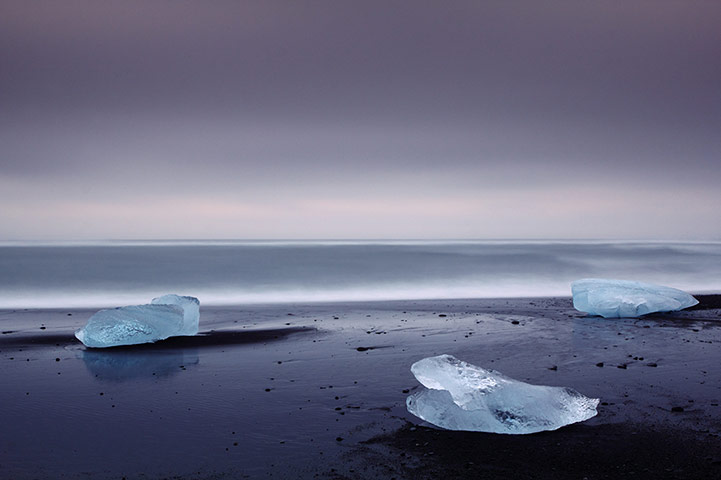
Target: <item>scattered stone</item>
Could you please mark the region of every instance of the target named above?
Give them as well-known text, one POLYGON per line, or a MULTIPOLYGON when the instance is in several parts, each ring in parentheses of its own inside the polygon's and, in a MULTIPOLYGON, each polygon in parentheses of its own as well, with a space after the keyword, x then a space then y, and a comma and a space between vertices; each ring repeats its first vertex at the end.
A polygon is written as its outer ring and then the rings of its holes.
POLYGON ((684 412, 684 408, 680 406, 674 406, 676 407, 672 407, 671 410, 673 412, 684 412))
POLYGON ((604 367, 604 362, 600 362, 595 365, 598 367, 602 367, 600 368, 604 367))

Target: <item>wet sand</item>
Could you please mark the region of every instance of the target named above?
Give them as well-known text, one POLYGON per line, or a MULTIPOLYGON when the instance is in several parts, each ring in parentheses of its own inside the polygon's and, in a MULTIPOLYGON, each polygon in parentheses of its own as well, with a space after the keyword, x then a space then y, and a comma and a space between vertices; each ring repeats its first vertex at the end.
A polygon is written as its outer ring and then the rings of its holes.
POLYGON ((472 300, 245 306, 201 309, 201 336, 117 349, 86 349, 71 335, 95 310, 0 311, 0 367, 2 371, 0 461, 0 478, 367 478, 701 478, 721 475, 721 368, 721 296, 699 296, 700 306, 685 312, 615 320, 587 317, 573 309, 569 298, 472 300), (414 361, 443 352, 530 383, 569 386, 586 395, 601 398, 598 415, 587 422, 544 433, 523 436, 441 431, 425 424, 405 411, 405 398, 419 386, 408 369, 414 361))

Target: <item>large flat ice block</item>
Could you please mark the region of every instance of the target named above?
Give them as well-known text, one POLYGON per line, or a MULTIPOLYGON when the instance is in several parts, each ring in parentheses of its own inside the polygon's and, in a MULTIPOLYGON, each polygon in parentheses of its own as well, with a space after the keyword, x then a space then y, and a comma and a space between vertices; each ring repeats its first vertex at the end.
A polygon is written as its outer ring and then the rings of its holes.
POLYGON ((138 305, 121 307, 99 311, 92 316, 84 327, 75 332, 75 336, 87 347, 102 348, 126 345, 131 345, 156 342, 178 334, 182 331, 184 323, 184 310, 178 305, 138 305))
POLYGON ((634 281, 590 278, 576 281, 572 283, 573 304, 577 310, 593 315, 597 315, 607 318, 633 318, 650 313, 676 311, 698 304, 697 300, 692 296, 680 290, 668 287, 634 281))
POLYGON ((175 335, 188 336, 192 336, 197 334, 199 330, 199 301, 197 298, 188 296, 181 296, 173 294, 170 294, 155 298, 150 303, 156 305, 176 305, 182 308, 184 317, 182 330, 175 335))
POLYGON ((555 430, 566 425, 587 420, 597 414, 598 399, 586 397, 571 388, 533 385, 512 379, 492 370, 487 370, 462 361, 450 355, 441 355, 420 360, 412 365, 411 370, 415 376, 427 389, 409 396, 406 403, 409 412, 434 425, 451 430, 461 430, 511 434, 526 434, 549 430, 555 430))

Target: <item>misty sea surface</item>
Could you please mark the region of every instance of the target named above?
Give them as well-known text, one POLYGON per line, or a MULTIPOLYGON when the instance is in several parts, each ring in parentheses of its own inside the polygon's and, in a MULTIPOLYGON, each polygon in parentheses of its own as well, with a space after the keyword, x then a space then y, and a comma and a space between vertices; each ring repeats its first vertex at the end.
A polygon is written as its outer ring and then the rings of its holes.
POLYGON ((0 308, 98 307, 145 303, 166 292, 197 296, 203 305, 225 305, 392 300, 570 296, 570 282, 585 277, 629 279, 668 285, 694 293, 718 292, 721 288, 721 242, 505 241, 149 241, 66 243, 5 243, 0 246, 0 308))

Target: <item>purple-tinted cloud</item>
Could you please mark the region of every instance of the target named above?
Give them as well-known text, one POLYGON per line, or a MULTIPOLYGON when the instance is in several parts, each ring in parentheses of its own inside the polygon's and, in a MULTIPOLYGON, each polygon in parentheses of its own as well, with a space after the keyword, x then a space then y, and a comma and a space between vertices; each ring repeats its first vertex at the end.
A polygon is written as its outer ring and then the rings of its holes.
MULTIPOLYGON (((504 236, 502 221, 485 208, 457 209, 458 221, 422 223, 422 204, 428 213, 458 202, 502 204, 512 198, 538 198, 522 192, 546 192, 544 206, 548 229, 541 223, 529 232, 509 222, 506 235, 578 236, 578 213, 568 213, 564 202, 574 202, 597 214, 598 230, 618 237, 639 235, 630 221, 614 222, 614 213, 623 207, 630 217, 653 218, 654 227, 641 229, 648 236, 721 236, 721 218, 704 210, 706 205, 719 203, 721 143, 721 5, 717 2, 630 1, 478 2, 323 2, 17 1, 0 5, 0 220, 2 237, 77 235, 77 227, 62 228, 70 210, 91 212, 89 236, 120 235, 136 198, 163 200, 184 195, 237 219, 235 212, 263 212, 264 220, 246 234, 290 237, 358 235, 358 224, 370 229, 369 236, 484 236, 483 220, 494 220, 493 236, 504 236), (416 222, 405 230, 373 223, 358 203, 357 192, 365 192, 369 208, 379 202, 398 212, 396 226, 404 212, 416 222), (590 203, 567 197, 600 188, 625 201, 590 203), (683 228, 650 215, 661 203, 670 218, 684 216, 683 228), (32 212, 52 204, 57 222, 43 224, 32 212), (332 224, 317 222, 329 202, 336 205, 332 224), (667 196, 629 194, 639 186, 668 192, 667 196)), ((127 236, 180 235, 155 223, 151 233, 135 226, 127 236)), ((243 229, 223 229, 220 219, 207 235, 244 237, 243 229)), ((528 226, 538 210, 514 202, 528 226)), ((138 224, 149 225, 155 217, 140 207, 138 224)))

